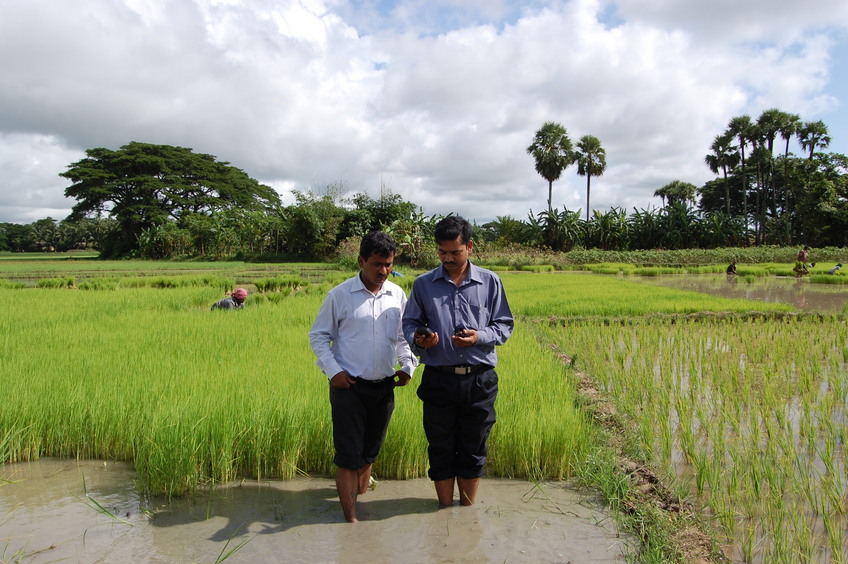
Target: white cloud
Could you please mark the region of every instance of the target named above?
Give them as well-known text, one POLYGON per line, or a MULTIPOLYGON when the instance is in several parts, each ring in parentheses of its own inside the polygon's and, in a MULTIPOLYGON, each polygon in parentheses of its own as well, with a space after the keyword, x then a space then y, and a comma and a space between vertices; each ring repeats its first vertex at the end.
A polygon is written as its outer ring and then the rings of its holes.
POLYGON ((82 152, 68 148, 53 136, 33 134, 0 134, 0 208, 7 221, 29 223, 49 216, 55 219, 63 219, 68 213, 75 200, 63 197, 65 181, 56 175, 66 170, 67 165, 84 157, 82 152))
MULTIPOLYGON (((541 123, 552 119, 565 125, 574 141, 584 134, 596 135, 607 149, 608 172, 592 182, 592 208, 642 208, 656 202, 652 192, 674 178, 699 184, 710 177, 702 156, 732 116, 775 107, 812 119, 844 112, 844 101, 832 90, 832 56, 848 26, 843 2, 811 0, 803 5, 774 0, 695 2, 620 0, 616 6, 599 0, 537 2, 400 1, 380 12, 381 2, 330 0, 241 1, 81 0, 72 4, 37 0, 14 0, 0 4, 0 50, 19 55, 0 60, 0 146, 3 150, 0 221, 30 221, 47 208, 57 218, 73 204, 61 196, 67 183, 57 175, 92 146, 118 147, 132 140, 186 146, 228 161, 286 194, 291 188, 320 190, 329 183, 378 196, 381 183, 433 214, 454 211, 482 221, 503 214, 521 218, 546 206, 547 183, 537 175, 525 150, 541 123)), ((585 206, 585 182, 572 166, 554 186, 554 205, 576 209, 585 206)), ((839 152, 839 138, 830 147, 839 152)))

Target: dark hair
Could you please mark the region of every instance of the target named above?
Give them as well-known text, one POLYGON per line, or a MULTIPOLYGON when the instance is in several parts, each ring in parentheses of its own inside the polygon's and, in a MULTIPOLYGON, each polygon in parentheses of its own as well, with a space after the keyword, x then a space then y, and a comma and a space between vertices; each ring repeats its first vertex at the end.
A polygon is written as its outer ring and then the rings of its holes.
POLYGON ((395 254, 396 250, 396 243, 391 236, 383 232, 378 231, 369 233, 363 237, 360 246, 359 255, 366 261, 374 254, 384 257, 395 254))
POLYGON ((451 215, 438 222, 434 229, 434 237, 437 243, 445 241, 452 241, 460 237, 462 244, 468 244, 472 238, 472 228, 470 223, 460 216, 451 215))

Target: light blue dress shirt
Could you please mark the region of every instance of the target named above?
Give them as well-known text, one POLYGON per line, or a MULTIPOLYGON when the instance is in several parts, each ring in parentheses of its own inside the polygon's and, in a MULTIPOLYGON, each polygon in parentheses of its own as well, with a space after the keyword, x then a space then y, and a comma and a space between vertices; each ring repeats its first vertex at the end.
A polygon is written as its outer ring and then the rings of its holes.
POLYGON ((396 363, 400 363, 400 369, 412 376, 417 361, 402 333, 401 318, 407 299, 402 289, 397 285, 387 280, 376 295, 367 289, 358 274, 329 290, 317 315, 309 334, 310 344, 317 358, 316 363, 329 380, 340 371, 347 371, 351 376, 371 380, 380 380, 394 375, 396 363))
POLYGON ((477 365, 483 364, 495 366, 497 362, 495 347, 504 344, 513 332, 514 320, 500 279, 494 272, 475 266, 469 262, 467 275, 460 285, 456 286, 441 266, 420 276, 414 281, 409 300, 403 315, 403 330, 406 340, 420 356, 421 362, 434 366, 477 365), (427 349, 420 349, 414 346, 415 329, 420 326, 426 326, 440 334, 437 346, 427 349), (465 348, 454 347, 451 337, 457 327, 476 329, 478 333, 478 341, 474 346, 465 348))

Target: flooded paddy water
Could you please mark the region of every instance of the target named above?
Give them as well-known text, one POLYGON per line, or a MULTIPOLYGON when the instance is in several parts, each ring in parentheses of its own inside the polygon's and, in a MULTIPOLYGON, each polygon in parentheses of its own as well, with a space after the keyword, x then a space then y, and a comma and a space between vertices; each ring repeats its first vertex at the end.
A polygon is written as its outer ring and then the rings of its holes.
POLYGON ((359 511, 362 521, 353 525, 343 521, 332 479, 303 478, 287 481, 244 481, 225 485, 191 498, 142 497, 133 486, 134 471, 128 463, 45 459, 35 462, 0 466, 0 562, 160 562, 164 563, 221 562, 425 562, 504 563, 517 562, 598 563, 623 561, 630 541, 619 533, 611 516, 587 495, 554 481, 537 485, 520 480, 484 479, 476 506, 438 509, 430 480, 380 481, 376 490, 360 497, 359 511))
POLYGON ((652 277, 630 277, 629 280, 678 289, 695 291, 723 297, 790 304, 802 311, 830 314, 841 313, 848 300, 848 286, 839 284, 827 284, 811 283, 808 278, 800 279, 788 277, 768 277, 758 278, 751 282, 746 281, 743 277, 729 277, 724 274, 688 275, 668 275, 652 277))

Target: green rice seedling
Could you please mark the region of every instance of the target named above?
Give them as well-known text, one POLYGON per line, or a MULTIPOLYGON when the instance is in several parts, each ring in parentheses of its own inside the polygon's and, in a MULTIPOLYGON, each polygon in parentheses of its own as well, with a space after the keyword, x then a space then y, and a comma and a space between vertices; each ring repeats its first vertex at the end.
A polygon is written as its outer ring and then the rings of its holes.
MULTIPOLYGON (((723 264, 713 264, 709 265, 703 265, 695 266, 687 265, 684 269, 685 273, 692 274, 725 274, 727 266, 723 264)), ((738 271, 739 265, 737 265, 737 273, 738 271)))
POLYGON ((819 274, 811 274, 808 279, 811 283, 830 284, 836 284, 841 285, 848 284, 848 276, 844 275, 840 272, 832 275, 827 273, 819 274))
MULTIPOLYGON (((323 297, 318 291, 293 294, 278 303, 262 302, 228 315, 212 314, 207 308, 220 295, 215 287, 176 283, 175 288, 121 287, 116 291, 58 293, 36 290, 21 296, 0 320, 0 356, 3 391, 13 408, 0 412, 0 433, 15 435, 4 460, 24 460, 47 456, 97 457, 134 461, 142 490, 176 496, 203 485, 245 477, 291 477, 299 473, 332 474, 332 446, 326 378, 318 371, 306 336, 323 297)), ((587 447, 588 422, 574 406, 573 383, 557 359, 519 329, 513 339, 500 351, 502 392, 498 405, 500 424, 495 426, 490 445, 492 463, 486 467, 495 475, 558 478, 569 476, 587 447), (539 406, 528 415, 527 405, 539 406)), ((427 472, 426 443, 421 426, 420 404, 412 386, 398 390, 395 415, 376 471, 385 478, 422 476, 427 472)))
POLYGON ((720 298, 699 293, 653 286, 611 277, 568 273, 553 273, 537 277, 524 273, 506 273, 501 276, 504 282, 513 312, 520 315, 549 317, 601 316, 618 317, 650 315, 659 313, 680 314, 709 311, 724 312, 773 311, 793 311, 791 306, 774 303, 752 302, 747 300, 720 298))
POLYGON ((637 267, 635 265, 627 263, 599 263, 597 264, 590 264, 584 265, 584 268, 589 271, 598 274, 610 274, 614 275, 625 274, 632 274, 637 267))
POLYGON ((0 278, 0 288, 11 289, 23 289, 26 285, 22 282, 8 280, 0 278))
MULTIPOLYGON (((675 420, 672 458, 683 461, 676 472, 682 480, 693 470, 692 495, 716 508, 739 507, 741 514, 737 543, 746 560, 762 558, 782 561, 798 557, 794 547, 803 546, 806 554, 826 548, 828 540, 811 533, 812 527, 824 528, 823 516, 846 527, 845 515, 833 506, 839 498, 846 499, 844 451, 838 458, 833 451, 845 412, 839 399, 845 387, 844 350, 848 331, 838 318, 790 317, 773 323, 755 318, 695 318, 667 323, 657 319, 605 324, 584 320, 537 326, 566 354, 579 350, 582 367, 613 395, 621 413, 640 413, 631 420, 640 426, 653 425, 656 431, 640 431, 640 437, 656 437, 651 449, 658 461, 666 457, 661 420, 675 420), (672 415, 645 397, 658 395, 658 389, 671 394, 672 415), (814 525, 799 522, 797 515, 808 515, 815 520, 814 507, 820 514, 814 525), (636 356, 624 353, 623 342, 636 356), (819 466, 821 473, 802 470, 819 466), (816 445, 811 449, 804 445, 812 439, 816 445)), ((730 516, 717 516, 725 528, 730 528, 730 516)))
POLYGON ((56 278, 49 278, 39 279, 37 285, 40 288, 50 288, 54 289, 61 288, 70 288, 75 287, 75 278, 71 277, 60 277, 56 278))
POLYGON ((291 291, 300 286, 304 285, 303 279, 298 275, 286 275, 273 278, 258 279, 253 281, 258 291, 263 293, 274 292, 291 291))
POLYGON ((533 264, 531 265, 522 265, 520 269, 521 271, 538 272, 554 272, 554 265, 533 264))
POLYGON ((115 278, 107 278, 95 278, 81 281, 77 284, 77 288, 81 290, 117 290, 120 283, 119 279, 115 278))
POLYGON ((233 547, 229 548, 230 544, 241 527, 234 529, 233 533, 228 538, 221 551, 215 560, 215 564, 219 564, 224 562, 234 554, 240 550, 255 537, 248 537, 242 540, 233 547))
POLYGON ((589 428, 586 416, 575 408, 574 381, 572 375, 527 332, 518 329, 500 355, 498 369, 499 377, 498 420, 509 423, 495 425, 492 431, 488 469, 496 475, 528 478, 533 476, 560 479, 571 477, 574 468, 587 451, 589 443, 589 428), (528 406, 533 406, 533 415, 528 418, 528 406))
POLYGON ((632 274, 643 276, 656 276, 670 274, 684 274, 686 269, 674 267, 652 266, 650 267, 638 267, 631 270, 632 274))

